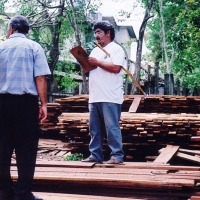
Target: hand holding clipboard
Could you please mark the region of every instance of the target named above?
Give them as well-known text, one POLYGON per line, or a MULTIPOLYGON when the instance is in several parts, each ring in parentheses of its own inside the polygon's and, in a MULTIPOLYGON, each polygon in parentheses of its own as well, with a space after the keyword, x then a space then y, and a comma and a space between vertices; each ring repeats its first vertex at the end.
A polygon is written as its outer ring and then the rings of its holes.
POLYGON ((96 66, 91 66, 89 62, 87 60, 88 56, 89 56, 85 50, 80 46, 77 46, 73 48, 70 51, 71 53, 76 59, 80 64, 83 71, 86 73, 96 68, 96 66))

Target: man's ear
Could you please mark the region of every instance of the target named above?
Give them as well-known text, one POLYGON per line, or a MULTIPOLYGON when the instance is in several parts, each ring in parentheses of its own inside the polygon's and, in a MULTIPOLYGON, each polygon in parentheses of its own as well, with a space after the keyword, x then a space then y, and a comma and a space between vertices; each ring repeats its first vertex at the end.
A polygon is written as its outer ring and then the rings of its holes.
POLYGON ((10 26, 7 32, 7 36, 5 37, 9 38, 12 33, 13 35, 14 29, 10 26))
POLYGON ((110 37, 110 30, 108 30, 107 33, 110 37))

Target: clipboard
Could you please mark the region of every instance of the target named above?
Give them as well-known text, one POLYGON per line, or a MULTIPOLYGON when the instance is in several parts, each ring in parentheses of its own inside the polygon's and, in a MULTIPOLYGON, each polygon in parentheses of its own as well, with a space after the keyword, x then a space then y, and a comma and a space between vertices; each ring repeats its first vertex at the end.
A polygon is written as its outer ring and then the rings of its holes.
POLYGON ((71 49, 70 52, 76 59, 80 64, 83 71, 86 73, 96 68, 96 66, 89 65, 91 64, 87 61, 87 57, 89 56, 85 50, 79 45, 80 46, 77 46, 71 49))

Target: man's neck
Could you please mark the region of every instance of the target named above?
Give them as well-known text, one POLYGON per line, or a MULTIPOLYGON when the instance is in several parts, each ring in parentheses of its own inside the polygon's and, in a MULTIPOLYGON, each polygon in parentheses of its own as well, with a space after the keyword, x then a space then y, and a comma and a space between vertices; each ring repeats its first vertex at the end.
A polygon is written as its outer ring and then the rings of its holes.
POLYGON ((112 42, 113 41, 109 41, 107 42, 106 42, 100 45, 103 47, 106 47, 108 44, 112 42))

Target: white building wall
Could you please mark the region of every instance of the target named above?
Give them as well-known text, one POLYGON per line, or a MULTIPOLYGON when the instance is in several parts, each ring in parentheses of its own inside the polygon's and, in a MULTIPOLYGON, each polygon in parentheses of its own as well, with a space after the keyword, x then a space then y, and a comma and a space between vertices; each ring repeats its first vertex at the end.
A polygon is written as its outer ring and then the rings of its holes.
POLYGON ((116 35, 115 39, 120 43, 130 40, 130 37, 128 33, 127 29, 126 29, 122 27, 120 28, 118 28, 120 29, 116 31, 116 35))
POLYGON ((131 49, 131 45, 128 49, 126 44, 129 40, 130 41, 131 38, 130 38, 127 28, 123 27, 121 27, 116 31, 116 35, 115 40, 119 43, 123 45, 126 49, 128 54, 129 59, 130 59, 131 49))

